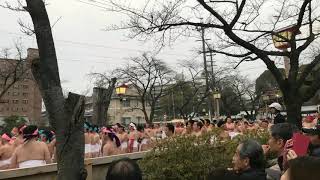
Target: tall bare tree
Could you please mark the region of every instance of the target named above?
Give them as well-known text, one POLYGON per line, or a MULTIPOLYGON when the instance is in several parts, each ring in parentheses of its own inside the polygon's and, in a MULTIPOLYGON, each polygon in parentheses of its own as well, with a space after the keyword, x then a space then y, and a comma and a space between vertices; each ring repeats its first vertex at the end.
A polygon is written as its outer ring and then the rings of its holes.
POLYGON ((1 50, 0 57, 0 62, 1 66, 0 73, 0 100, 2 103, 2 98, 13 85, 18 82, 26 79, 30 79, 30 75, 26 72, 30 72, 30 65, 28 65, 26 60, 27 59, 23 58, 23 52, 22 54, 23 49, 20 43, 15 43, 16 56, 12 59, 9 58, 11 58, 10 53, 11 55, 11 52, 9 48, 5 48, 1 50))
POLYGON ((191 35, 194 31, 195 27, 203 27, 210 33, 211 37, 216 37, 215 45, 216 49, 211 49, 214 53, 218 53, 235 58, 239 58, 238 64, 247 61, 252 61, 259 60, 263 62, 274 76, 283 94, 287 112, 288 121, 301 127, 301 109, 302 103, 313 97, 316 92, 320 87, 320 77, 319 68, 315 68, 320 61, 320 55, 317 45, 319 34, 315 28, 315 24, 320 21, 319 1, 315 0, 277 0, 273 1, 259 0, 220 0, 214 1, 196 0, 192 1, 170 0, 161 1, 157 0, 147 0, 143 7, 125 1, 103 0, 106 4, 106 8, 111 11, 118 12, 128 15, 129 20, 123 22, 119 25, 109 26, 108 30, 117 30, 130 29, 130 36, 134 38, 137 37, 146 39, 155 38, 163 44, 173 41, 181 35, 191 35), (289 43, 291 47, 288 51, 276 50, 273 46, 271 35, 275 35, 283 41, 289 43), (288 77, 282 75, 276 64, 283 58, 290 58, 290 69, 288 73, 288 77), (294 24, 291 39, 278 35, 276 30, 294 24), (309 76, 314 76, 312 83, 305 88, 301 88, 309 76), (299 72, 299 66, 303 60, 307 60, 308 66, 301 72, 299 72), (299 30, 303 32, 299 36, 299 30))
POLYGON ((57 179, 62 180, 79 180, 86 179, 86 172, 84 168, 84 134, 83 130, 84 118, 84 97, 76 94, 70 93, 67 99, 64 98, 61 85, 54 42, 52 35, 50 23, 45 4, 43 0, 26 0, 26 6, 22 6, 22 1, 18 0, 18 6, 14 7, 7 3, 2 6, 13 10, 27 12, 30 14, 33 24, 34 29, 31 29, 31 34, 35 34, 40 55, 32 60, 32 72, 35 79, 36 80, 49 115, 49 120, 50 124, 54 129, 56 133, 56 137, 57 141, 56 145, 57 163, 58 170, 57 179))
POLYGON ((166 89, 172 80, 172 72, 170 68, 162 61, 145 53, 141 57, 131 58, 127 65, 123 68, 119 68, 114 71, 118 73, 119 80, 126 82, 132 85, 138 94, 141 107, 135 107, 143 112, 146 122, 152 122, 154 118, 155 108, 160 98, 167 92, 166 89), (148 112, 147 108, 150 108, 150 115, 148 112))
POLYGON ((262 92, 257 92, 255 87, 256 87, 255 83, 251 81, 248 77, 243 76, 238 73, 237 74, 230 76, 228 80, 229 85, 231 86, 237 96, 238 101, 240 102, 241 110, 245 112, 247 116, 251 119, 255 119, 256 116, 258 112, 259 106, 259 101, 262 95, 262 92))

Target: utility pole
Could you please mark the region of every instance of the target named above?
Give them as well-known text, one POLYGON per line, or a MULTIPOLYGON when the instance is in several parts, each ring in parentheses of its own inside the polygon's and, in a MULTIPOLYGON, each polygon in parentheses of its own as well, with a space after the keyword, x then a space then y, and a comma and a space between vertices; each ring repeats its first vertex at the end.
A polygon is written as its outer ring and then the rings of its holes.
MULTIPOLYGON (((203 52, 204 68, 205 73, 206 87, 206 92, 209 93, 211 92, 209 91, 211 90, 209 86, 208 75, 207 63, 206 56, 206 49, 205 44, 206 46, 205 39, 205 28, 203 27, 201 27, 201 31, 202 45, 203 50, 202 54, 203 52)), ((211 95, 211 94, 208 95, 206 99, 207 99, 208 111, 210 121, 212 121, 212 106, 211 97, 210 99, 211 95)))

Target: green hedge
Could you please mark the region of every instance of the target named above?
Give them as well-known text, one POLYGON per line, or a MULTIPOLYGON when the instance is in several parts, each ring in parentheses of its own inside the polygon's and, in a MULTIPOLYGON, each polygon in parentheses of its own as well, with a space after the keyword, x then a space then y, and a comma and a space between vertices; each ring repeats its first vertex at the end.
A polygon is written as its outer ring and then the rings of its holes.
POLYGON ((237 137, 232 140, 224 139, 220 137, 221 131, 217 129, 200 137, 188 136, 183 136, 166 139, 156 143, 155 148, 147 154, 145 158, 140 161, 139 164, 144 175, 144 179, 165 179, 186 180, 205 179, 210 171, 216 168, 227 168, 232 167, 232 158, 236 148, 240 141, 250 138, 258 141, 263 144, 267 143, 268 136, 268 132, 251 132, 237 137))

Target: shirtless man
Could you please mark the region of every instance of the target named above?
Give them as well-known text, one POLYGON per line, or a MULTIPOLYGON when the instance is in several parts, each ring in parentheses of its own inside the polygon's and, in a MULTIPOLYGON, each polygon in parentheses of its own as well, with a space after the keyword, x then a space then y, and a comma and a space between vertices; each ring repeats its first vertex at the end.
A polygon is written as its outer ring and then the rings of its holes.
POLYGON ((99 129, 98 130, 98 126, 95 126, 94 124, 93 129, 90 135, 91 141, 91 154, 92 158, 99 157, 100 153, 101 146, 100 141, 100 137, 98 133, 99 129))
POLYGON ((176 124, 175 131, 174 130, 176 136, 177 135, 181 135, 182 134, 184 130, 183 125, 183 123, 179 122, 176 124))
POLYGON ((195 122, 193 125, 193 130, 192 135, 194 135, 198 137, 198 136, 202 135, 203 131, 201 131, 201 130, 203 126, 202 122, 200 120, 199 122, 195 122))
POLYGON ((90 124, 87 122, 85 122, 84 125, 84 130, 85 134, 84 132, 85 146, 85 158, 91 158, 91 143, 90 128, 90 124))
POLYGON ((11 168, 28 168, 33 167, 40 166, 51 163, 51 160, 49 151, 47 145, 43 142, 37 141, 39 135, 38 132, 37 126, 36 126, 31 125, 26 127, 23 131, 23 138, 25 139, 23 144, 16 148, 16 150, 13 154, 11 161, 11 168))
POLYGON ((54 133, 52 131, 46 130, 42 130, 40 134, 40 130, 39 132, 40 140, 45 143, 47 144, 51 159, 54 159, 54 152, 56 143, 56 139, 54 137, 54 133))
POLYGON ((23 130, 28 126, 24 125, 22 125, 18 127, 18 133, 16 133, 14 129, 16 128, 13 128, 14 136, 13 138, 12 136, 12 140, 15 142, 13 143, 15 147, 17 147, 22 144, 23 144, 24 140, 23 139, 23 130))
POLYGON ((183 132, 182 131, 182 135, 190 135, 192 133, 193 125, 195 122, 196 121, 190 120, 186 123, 186 126, 183 132))
POLYGON ((103 130, 104 134, 104 140, 103 138, 104 143, 103 143, 104 145, 102 149, 104 150, 102 152, 103 156, 108 156, 115 155, 120 153, 120 149, 117 147, 120 147, 120 141, 116 135, 114 135, 116 134, 109 129, 107 128, 103 130))
POLYGON ((138 146, 138 136, 137 129, 135 124, 131 122, 129 125, 129 131, 130 129, 129 138, 129 153, 134 152, 138 152, 139 147, 138 146))
POLYGON ((0 170, 4 170, 9 168, 11 163, 11 158, 13 153, 15 149, 15 146, 12 144, 10 144, 11 138, 9 134, 8 133, 4 133, 1 137, 1 141, 2 145, 0 147, 0 170))
POLYGON ((118 128, 118 132, 117 135, 119 139, 121 144, 120 149, 121 149, 121 153, 128 153, 128 145, 129 137, 127 133, 126 133, 124 128, 123 126, 119 126, 118 128))

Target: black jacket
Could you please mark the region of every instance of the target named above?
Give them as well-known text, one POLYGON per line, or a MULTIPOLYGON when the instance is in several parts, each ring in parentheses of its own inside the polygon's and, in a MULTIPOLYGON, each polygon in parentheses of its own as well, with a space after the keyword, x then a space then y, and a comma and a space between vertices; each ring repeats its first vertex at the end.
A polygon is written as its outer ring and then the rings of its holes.
POLYGON ((279 113, 275 115, 277 116, 274 117, 274 124, 283 123, 285 122, 285 117, 279 113))
POLYGON ((315 146, 311 144, 310 143, 309 150, 309 155, 315 157, 319 157, 320 159, 320 146, 315 146))
POLYGON ((249 169, 245 171, 237 175, 239 175, 239 180, 266 180, 266 176, 267 176, 264 169, 249 169))

